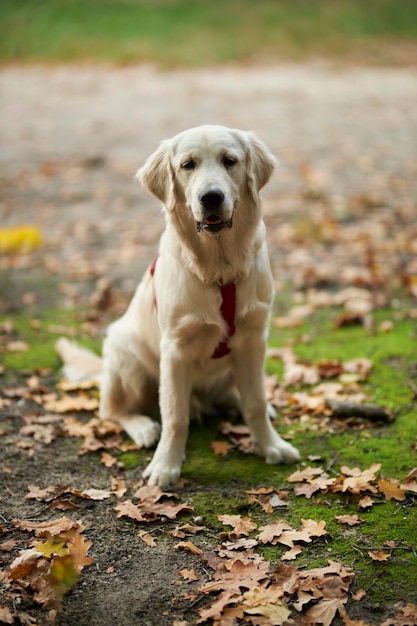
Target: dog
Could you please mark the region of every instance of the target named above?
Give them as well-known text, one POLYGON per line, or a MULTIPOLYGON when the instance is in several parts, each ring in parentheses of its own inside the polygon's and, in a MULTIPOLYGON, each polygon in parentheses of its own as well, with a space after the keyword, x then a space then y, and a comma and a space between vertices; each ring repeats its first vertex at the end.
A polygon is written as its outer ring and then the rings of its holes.
POLYGON ((276 161, 264 143, 254 133, 215 125, 205 125, 188 130, 162 142, 136 174, 142 185, 162 203, 166 219, 166 227, 161 237, 158 256, 145 274, 125 314, 110 326, 104 341, 99 413, 101 418, 118 422, 137 444, 150 448, 159 440, 153 457, 143 474, 149 484, 165 487, 178 482, 185 453, 190 418, 219 409, 242 414, 249 429, 254 452, 264 457, 267 463, 291 463, 300 459, 297 449, 280 437, 271 424, 264 387, 264 367, 270 312, 274 294, 273 282, 267 250, 259 192, 271 177, 276 161))

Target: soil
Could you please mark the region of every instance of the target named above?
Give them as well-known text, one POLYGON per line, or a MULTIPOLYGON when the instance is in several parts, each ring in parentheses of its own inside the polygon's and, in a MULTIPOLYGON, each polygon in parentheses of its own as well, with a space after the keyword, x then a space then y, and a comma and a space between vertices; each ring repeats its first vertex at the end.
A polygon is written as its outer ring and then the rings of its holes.
MULTIPOLYGON (((191 126, 212 122, 256 131, 278 157, 282 165, 265 191, 265 211, 273 269, 278 282, 289 280, 297 289, 342 284, 368 285, 370 279, 397 286, 401 272, 412 276, 415 266, 417 167, 417 72, 412 68, 396 69, 335 66, 319 63, 273 67, 232 67, 161 72, 147 66, 120 68, 101 66, 5 67, 0 70, 0 160, 2 193, 0 207, 1 227, 19 224, 37 224, 45 243, 31 255, 0 258, 0 305, 4 313, 24 310, 25 306, 83 305, 101 293, 100 280, 109 278, 114 299, 110 315, 117 313, 119 294, 124 302, 155 253, 165 220, 157 204, 134 180, 134 173, 161 140, 191 126)), ((69 515, 82 519, 92 544, 93 565, 84 569, 78 585, 66 595, 56 623, 60 626, 158 626, 184 620, 196 624, 196 609, 206 603, 204 597, 189 598, 210 577, 201 560, 186 552, 172 549, 175 542, 163 537, 154 548, 138 540, 134 521, 114 517, 114 500, 84 502, 81 511, 69 515), (178 570, 194 568, 200 580, 180 585, 178 570)), ((37 443, 34 454, 13 445, 2 447, 1 520, 6 525, 13 519, 46 519, 45 503, 24 500, 28 484, 87 487, 107 488, 113 470, 104 467, 94 454, 78 456, 79 441, 59 436, 49 447, 37 443)), ((1 414, 11 444, 19 440, 20 416, 35 408, 23 398, 1 414)), ((388 609, 370 605, 360 619, 379 624, 388 609)), ((198 476, 180 492, 181 501, 190 501, 199 491, 198 476)), ((141 467, 122 472, 129 485, 139 480, 141 467)), ((48 623, 48 612, 25 605, 41 624, 48 623)), ((206 551, 214 540, 210 534, 192 541, 206 551)), ((226 493, 234 493, 231 480, 226 493)), ((22 541, 25 534, 13 534, 22 541)))

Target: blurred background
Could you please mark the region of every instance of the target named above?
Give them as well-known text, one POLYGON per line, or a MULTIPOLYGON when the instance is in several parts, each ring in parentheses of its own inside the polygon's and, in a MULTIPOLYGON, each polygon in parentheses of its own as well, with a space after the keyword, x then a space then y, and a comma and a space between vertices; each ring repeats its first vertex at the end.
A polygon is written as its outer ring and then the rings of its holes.
POLYGON ((113 301, 109 293, 130 293, 156 251, 165 220, 157 203, 134 180, 134 172, 163 139, 198 124, 215 123, 255 130, 277 156, 281 165, 264 192, 266 221, 273 268, 278 288, 312 293, 348 286, 414 298, 417 293, 417 68, 417 3, 413 0, 222 0, 203 1, 155 0, 2 0, 0 7, 0 306, 5 312, 38 303, 62 301, 72 306, 92 297, 103 308, 113 301))

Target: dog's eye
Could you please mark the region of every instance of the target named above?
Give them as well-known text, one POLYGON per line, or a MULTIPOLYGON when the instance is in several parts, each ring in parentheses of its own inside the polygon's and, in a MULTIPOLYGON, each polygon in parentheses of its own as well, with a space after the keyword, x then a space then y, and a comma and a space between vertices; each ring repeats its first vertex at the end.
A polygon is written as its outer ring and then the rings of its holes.
POLYGON ((188 159, 181 164, 181 168, 185 170, 191 170, 195 169, 196 165, 195 161, 192 159, 188 159))
POLYGON ((235 158, 227 156, 224 156, 222 160, 223 165, 228 169, 233 167, 236 163, 237 162, 235 158))

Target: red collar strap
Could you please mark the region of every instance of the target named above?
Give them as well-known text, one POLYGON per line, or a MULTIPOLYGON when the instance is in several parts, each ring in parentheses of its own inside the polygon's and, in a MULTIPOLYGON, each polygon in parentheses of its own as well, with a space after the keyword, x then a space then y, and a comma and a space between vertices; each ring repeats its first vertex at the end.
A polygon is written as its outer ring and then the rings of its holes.
MULTIPOLYGON (((213 353, 211 358, 214 359, 220 358, 230 353, 230 349, 227 343, 228 339, 234 335, 236 328, 235 324, 236 306, 236 287, 235 283, 230 283, 220 286, 222 297, 222 299, 220 310, 227 327, 227 334, 223 341, 220 342, 213 353)), ((154 275, 157 261, 159 257, 159 254, 150 265, 150 273, 152 277, 154 275)), ((157 304, 156 295, 154 295, 154 304, 157 309, 157 304)))

